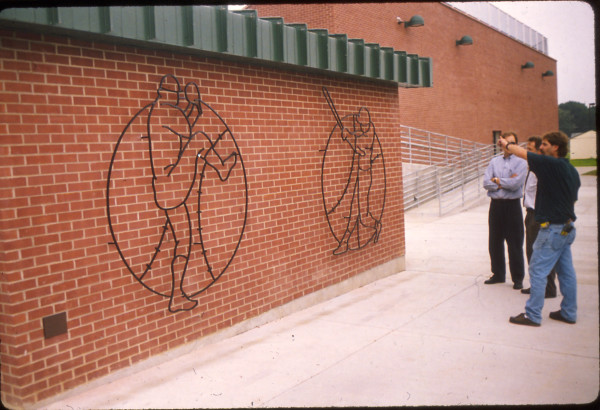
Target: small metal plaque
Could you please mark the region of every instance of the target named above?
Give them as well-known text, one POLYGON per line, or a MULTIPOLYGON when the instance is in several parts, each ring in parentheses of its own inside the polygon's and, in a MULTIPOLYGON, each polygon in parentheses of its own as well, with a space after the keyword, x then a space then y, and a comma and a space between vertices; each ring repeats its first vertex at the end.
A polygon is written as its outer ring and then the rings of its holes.
POLYGON ((43 317, 43 326, 45 338, 48 339, 62 334, 67 333, 67 323, 66 312, 62 312, 51 316, 43 317))

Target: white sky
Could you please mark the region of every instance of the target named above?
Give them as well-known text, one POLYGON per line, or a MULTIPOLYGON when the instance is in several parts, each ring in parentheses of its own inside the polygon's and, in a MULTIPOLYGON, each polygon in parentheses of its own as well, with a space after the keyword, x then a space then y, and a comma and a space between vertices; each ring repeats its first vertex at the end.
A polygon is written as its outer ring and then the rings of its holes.
POLYGON ((588 3, 577 1, 506 1, 502 2, 489 2, 548 38, 548 54, 557 61, 558 104, 573 100, 586 104, 595 103, 596 86, 595 73, 594 22, 594 11, 588 3))

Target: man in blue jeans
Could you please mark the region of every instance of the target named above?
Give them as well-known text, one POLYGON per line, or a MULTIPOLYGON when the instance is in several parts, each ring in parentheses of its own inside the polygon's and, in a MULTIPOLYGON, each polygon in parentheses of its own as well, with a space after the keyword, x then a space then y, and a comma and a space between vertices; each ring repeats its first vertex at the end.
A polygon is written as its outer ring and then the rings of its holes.
MULTIPOLYGON (((529 265, 533 251, 533 245, 540 229, 540 223, 535 220, 535 201, 537 189, 537 178, 534 173, 529 170, 525 182, 523 197, 523 205, 526 209, 526 214, 524 222, 525 230, 526 256, 529 265)), ((555 283, 556 273, 553 268, 548 277, 545 294, 545 298, 555 298, 557 294, 557 289, 555 283)), ((541 154, 540 150, 542 139, 537 136, 533 136, 528 139, 526 147, 527 151, 541 154)), ((525 289, 521 289, 521 293, 526 294, 530 294, 530 288, 525 289)))
POLYGON ((526 159, 531 170, 538 177, 538 186, 535 204, 536 219, 540 224, 540 230, 533 247, 533 253, 529 267, 531 293, 525 307, 525 312, 510 318, 510 322, 518 325, 540 326, 547 278, 553 266, 556 270, 560 288, 563 297, 560 310, 550 313, 550 318, 570 324, 576 323, 577 309, 577 292, 576 275, 573 265, 571 247, 576 235, 574 206, 580 185, 579 174, 566 158, 569 140, 565 134, 559 131, 543 135, 541 149, 542 155, 530 152, 502 138, 498 140, 498 145, 520 158, 526 159))

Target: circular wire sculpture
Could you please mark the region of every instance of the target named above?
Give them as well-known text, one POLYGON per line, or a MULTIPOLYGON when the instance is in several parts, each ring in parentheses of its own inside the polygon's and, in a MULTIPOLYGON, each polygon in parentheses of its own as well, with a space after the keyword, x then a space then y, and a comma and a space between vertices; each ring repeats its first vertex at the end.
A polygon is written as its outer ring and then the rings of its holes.
POLYGON ((370 243, 377 243, 381 232, 386 192, 386 182, 385 165, 382 147, 369 111, 366 107, 362 107, 355 113, 340 117, 327 88, 323 86, 322 91, 336 122, 328 138, 326 147, 323 151, 321 182, 324 209, 331 232, 337 243, 333 253, 337 255, 363 248, 370 243))
POLYGON ((248 193, 246 173, 239 148, 232 132, 220 115, 202 99, 197 85, 189 81, 183 88, 175 76, 167 74, 158 83, 156 98, 137 112, 127 124, 118 139, 109 166, 106 193, 107 216, 113 244, 127 269, 139 283, 152 292, 169 299, 168 310, 174 312, 192 310, 199 303, 195 298, 215 283, 229 268, 240 245, 246 224, 248 208, 248 193))

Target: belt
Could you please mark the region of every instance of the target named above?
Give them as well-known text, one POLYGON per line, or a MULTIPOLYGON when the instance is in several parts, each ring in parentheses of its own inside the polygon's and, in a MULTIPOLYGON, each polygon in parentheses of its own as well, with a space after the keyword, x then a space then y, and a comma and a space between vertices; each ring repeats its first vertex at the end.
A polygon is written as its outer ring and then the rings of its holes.
POLYGON ((550 225, 570 225, 573 221, 572 219, 568 219, 565 223, 557 223, 549 221, 548 221, 541 223, 540 222, 540 226, 543 228, 547 228, 550 225))
POLYGON ((561 235, 566 236, 571 232, 574 227, 572 223, 573 221, 569 218, 566 223, 562 224, 560 223, 544 222, 540 224, 540 228, 545 229, 549 227, 551 225, 563 225, 562 229, 560 233, 561 235))
POLYGON ((536 211, 532 208, 526 208, 526 211, 529 212, 534 212, 536 211))

